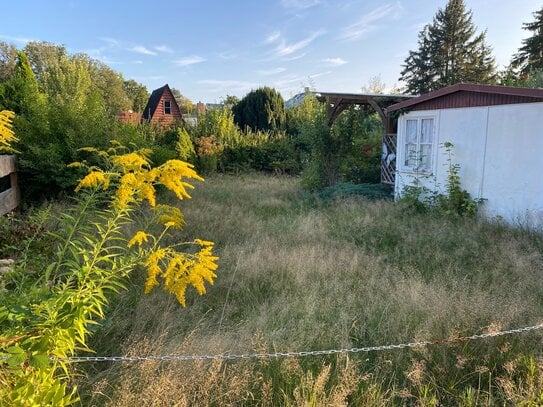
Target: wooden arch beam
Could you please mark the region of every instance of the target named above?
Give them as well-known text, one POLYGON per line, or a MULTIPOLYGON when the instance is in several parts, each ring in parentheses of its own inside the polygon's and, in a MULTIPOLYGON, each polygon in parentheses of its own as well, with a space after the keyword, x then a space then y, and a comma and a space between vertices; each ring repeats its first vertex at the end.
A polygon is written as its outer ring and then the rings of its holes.
POLYGON ((385 113, 385 109, 393 104, 403 101, 412 97, 413 96, 401 95, 367 94, 330 93, 325 92, 317 93, 317 98, 318 100, 327 104, 327 123, 330 127, 337 117, 346 109, 350 106, 353 105, 371 106, 379 116, 386 130, 390 127, 390 121, 385 113))

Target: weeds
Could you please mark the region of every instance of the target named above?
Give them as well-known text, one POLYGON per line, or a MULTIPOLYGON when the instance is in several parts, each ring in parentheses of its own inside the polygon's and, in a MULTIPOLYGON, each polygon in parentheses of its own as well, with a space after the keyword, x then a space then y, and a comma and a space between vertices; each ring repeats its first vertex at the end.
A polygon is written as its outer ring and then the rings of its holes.
MULTIPOLYGON (((97 332, 93 346, 98 354, 204 354, 310 350, 374 345, 453 337, 499 328, 505 329, 539 322, 543 282, 539 277, 543 264, 543 236, 467 217, 445 217, 432 213, 420 213, 388 201, 369 201, 358 197, 325 202, 300 190, 297 179, 249 175, 240 177, 218 176, 207 180, 184 210, 188 227, 171 238, 175 241, 185 239, 186 234, 214 236, 222 270, 214 288, 205 297, 187 296, 188 309, 183 310, 160 291, 144 297, 133 291, 118 299, 104 326, 97 332), (152 343, 152 349, 141 348, 152 343)), ((86 366, 86 376, 80 379, 89 404, 118 406, 132 403, 166 405, 351 405, 371 406, 414 405, 537 405, 542 387, 541 334, 527 333, 521 335, 418 349, 353 355, 349 358, 319 357, 219 363, 181 363, 86 366), (182 398, 191 388, 195 398, 182 398)), ((139 276, 132 284, 137 289, 139 276)))

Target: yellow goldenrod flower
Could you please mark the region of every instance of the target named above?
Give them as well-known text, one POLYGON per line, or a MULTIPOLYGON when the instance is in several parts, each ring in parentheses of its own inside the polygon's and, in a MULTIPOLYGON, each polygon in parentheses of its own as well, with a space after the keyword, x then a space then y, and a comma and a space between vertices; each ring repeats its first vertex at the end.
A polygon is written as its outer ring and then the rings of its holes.
POLYGON ((84 165, 80 162, 73 162, 69 164, 66 166, 69 168, 79 168, 83 166, 84 165))
POLYGON ((199 239, 195 239, 194 242, 199 245, 202 246, 213 246, 214 244, 215 243, 211 241, 207 241, 199 239))
POLYGON ((126 173, 121 177, 119 181, 119 185, 116 192, 116 197, 115 206, 120 209, 125 208, 134 200, 134 195, 136 192, 138 186, 142 181, 138 179, 134 173, 126 173))
POLYGON ((79 183, 75 190, 76 192, 83 188, 96 188, 101 185, 104 190, 109 187, 109 179, 105 176, 103 172, 99 171, 92 171, 84 177, 79 183))
POLYGON ((184 218, 182 212, 178 208, 168 205, 158 205, 155 209, 158 214, 158 221, 167 227, 171 227, 175 228, 180 229, 184 226, 184 218))
POLYGON ((156 203, 155 190, 154 186, 151 183, 147 182, 143 182, 141 185, 138 196, 143 199, 146 199, 149 203, 151 207, 155 207, 156 203))
POLYGON ((178 160, 169 160, 158 168, 158 174, 157 181, 176 194, 179 199, 190 198, 190 196, 187 192, 187 188, 193 189, 194 187, 190 184, 181 180, 184 178, 190 178, 202 181, 205 180, 198 175, 191 164, 178 160))
POLYGON ((161 248, 150 254, 150 255, 145 262, 145 266, 147 267, 147 279, 145 285, 145 293, 149 293, 153 288, 159 284, 157 278, 162 272, 159 263, 167 254, 166 250, 161 248))
POLYGON ((129 248, 135 245, 141 246, 144 242, 147 242, 149 236, 146 232, 142 231, 138 231, 132 238, 128 243, 127 245, 129 248))
POLYGON ((149 167, 149 163, 147 159, 143 156, 134 152, 125 154, 113 156, 111 160, 115 164, 119 166, 124 173, 131 171, 137 171, 143 169, 141 168, 149 167))

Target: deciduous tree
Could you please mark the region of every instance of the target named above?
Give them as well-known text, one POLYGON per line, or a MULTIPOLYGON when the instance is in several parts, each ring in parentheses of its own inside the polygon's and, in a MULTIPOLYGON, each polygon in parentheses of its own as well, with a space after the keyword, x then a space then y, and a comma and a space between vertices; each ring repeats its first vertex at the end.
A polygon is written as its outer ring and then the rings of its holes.
POLYGON ((145 107, 147 102, 149 98, 149 92, 145 86, 139 83, 134 80, 126 80, 123 85, 125 93, 131 102, 131 109, 136 112, 142 112, 145 107))
POLYGON ((175 88, 171 88, 172 93, 177 102, 182 114, 191 113, 195 110, 195 106, 193 102, 188 98, 183 95, 179 90, 175 88))

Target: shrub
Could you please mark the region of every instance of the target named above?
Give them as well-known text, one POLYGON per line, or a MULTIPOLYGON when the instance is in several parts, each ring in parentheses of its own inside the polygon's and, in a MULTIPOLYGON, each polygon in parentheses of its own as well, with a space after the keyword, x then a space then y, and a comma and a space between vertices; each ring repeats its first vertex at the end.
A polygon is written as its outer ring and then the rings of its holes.
POLYGON ((197 139, 195 145, 196 143, 196 153, 198 158, 197 165, 200 171, 207 174, 216 172, 218 164, 219 158, 219 154, 223 151, 223 146, 220 144, 215 136, 205 136, 197 139))
POLYGON ((460 169, 460 165, 452 162, 453 154, 453 144, 445 141, 442 145, 445 149, 448 171, 445 192, 445 194, 440 193, 437 189, 432 190, 422 183, 418 174, 411 184, 405 186, 401 194, 401 202, 413 207, 419 211, 424 211, 430 209, 435 209, 447 215, 468 216, 472 216, 476 215, 479 205, 483 203, 485 199, 473 199, 467 191, 461 188, 461 182, 459 174, 460 169))
POLYGON ((196 153, 192 142, 189 134, 186 129, 182 128, 178 128, 177 133, 178 137, 175 145, 179 158, 184 161, 189 162, 194 164, 196 159, 196 153))
MULTIPOLYGON (((145 292, 149 292, 160 284, 184 306, 186 288, 191 285, 201 294, 205 293, 205 282, 212 284, 215 274, 217 258, 212 255, 213 243, 197 239, 180 245, 184 247, 195 247, 196 250, 179 251, 180 244, 168 245, 163 241, 169 229, 183 227, 182 213, 176 207, 156 204, 155 187, 161 185, 175 194, 179 199, 190 198, 186 189, 193 187, 185 179, 201 179, 189 164, 174 159, 158 167, 151 168, 146 151, 128 152, 121 145, 114 145, 107 152, 91 148, 86 150, 96 152, 103 164, 103 168, 91 166, 87 175, 79 182, 77 190, 84 190, 72 208, 59 215, 60 229, 54 235, 57 244, 49 261, 36 281, 25 280, 26 269, 21 261, 7 278, 11 288, 0 307, 0 378, 1 382, 0 399, 7 405, 70 405, 77 401, 77 390, 72 380, 73 370, 68 359, 78 350, 89 351, 87 340, 93 325, 103 317, 109 296, 123 288, 123 280, 138 266, 147 269, 145 292), (129 223, 140 225, 137 232, 129 239, 122 232, 129 223), (152 210, 135 212, 145 201, 152 210)), ((82 163, 74 163, 73 167, 86 166, 82 163)))
POLYGON ((241 129, 249 128, 254 131, 264 130, 276 133, 284 131, 286 119, 283 97, 276 90, 268 87, 263 87, 250 92, 233 107, 235 122, 241 129))
POLYGON ((300 133, 298 137, 305 141, 309 147, 308 159, 303 172, 303 178, 304 186, 310 190, 318 190, 328 186, 332 186, 339 182, 368 183, 378 183, 380 179, 380 150, 382 126, 376 114, 367 112, 363 109, 352 107, 340 115, 330 128, 327 123, 328 119, 323 104, 319 106, 309 105, 305 107, 313 116, 310 120, 300 121, 300 133))

